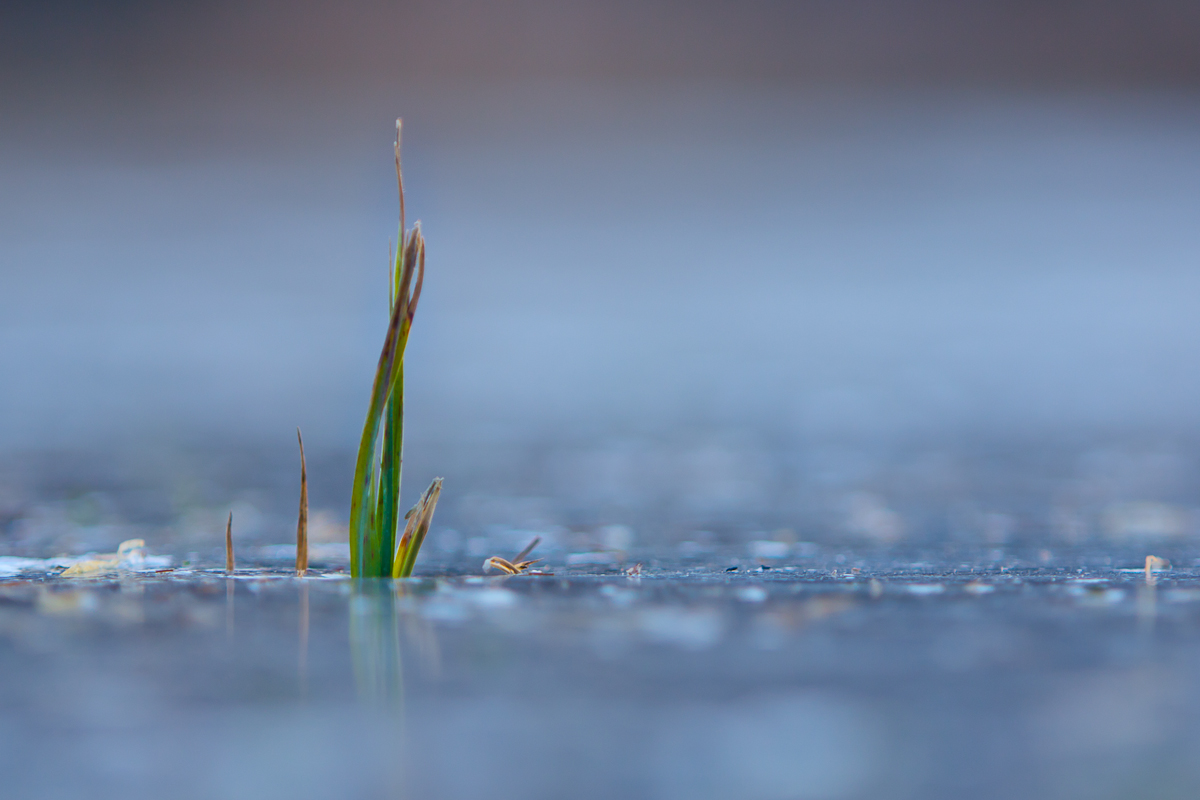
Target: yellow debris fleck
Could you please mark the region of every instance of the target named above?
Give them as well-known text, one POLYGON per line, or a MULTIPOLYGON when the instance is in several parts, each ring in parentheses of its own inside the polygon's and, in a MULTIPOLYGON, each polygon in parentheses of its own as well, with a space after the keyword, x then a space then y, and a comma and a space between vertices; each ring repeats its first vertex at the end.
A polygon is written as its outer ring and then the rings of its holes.
POLYGON ((116 572, 123 563, 140 561, 145 555, 145 542, 141 539, 132 539, 121 542, 116 553, 98 555, 91 559, 79 562, 69 567, 61 573, 58 577, 73 578, 96 577, 116 572))
POLYGON ((1152 555, 1147 555, 1145 562, 1145 581, 1147 585, 1155 585, 1156 581, 1154 573, 1159 571, 1171 569, 1169 561, 1160 557, 1152 555))
POLYGON ((117 557, 102 557, 76 563, 60 573, 59 577, 71 578, 76 577, 93 577, 115 572, 118 568, 119 563, 117 557))

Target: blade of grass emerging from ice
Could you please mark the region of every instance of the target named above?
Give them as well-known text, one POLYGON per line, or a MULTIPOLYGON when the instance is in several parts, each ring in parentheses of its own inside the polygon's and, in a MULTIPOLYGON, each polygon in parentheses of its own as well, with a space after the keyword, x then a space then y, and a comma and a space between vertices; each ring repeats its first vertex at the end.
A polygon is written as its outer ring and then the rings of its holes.
POLYGON ((400 123, 398 119, 395 158, 400 201, 399 244, 391 270, 391 317, 377 368, 367 417, 356 462, 350 522, 351 573, 353 577, 390 577, 393 569, 402 466, 403 422, 403 357, 424 276, 425 246, 419 223, 411 230, 406 230, 402 172, 400 166, 400 123))
POLYGON ((406 528, 398 546, 391 573, 393 578, 405 578, 411 576, 419 550, 428 532, 440 494, 443 478, 435 478, 422 496, 419 502, 408 514, 406 528))

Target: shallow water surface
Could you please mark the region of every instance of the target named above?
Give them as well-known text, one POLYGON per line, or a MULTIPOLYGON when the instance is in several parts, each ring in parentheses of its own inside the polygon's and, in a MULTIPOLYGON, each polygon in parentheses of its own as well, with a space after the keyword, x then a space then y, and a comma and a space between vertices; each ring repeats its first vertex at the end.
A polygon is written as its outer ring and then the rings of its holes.
POLYGON ((645 558, 640 577, 615 567, 558 567, 553 575, 484 579, 460 564, 437 568, 451 577, 353 582, 333 570, 300 580, 270 569, 245 569, 234 576, 190 568, 73 582, 30 570, 0 584, 1 771, 14 796, 67 797, 396 797, 933 798, 946 797, 1186 797, 1200 788, 1200 574, 1194 553, 1171 553, 1174 568, 1146 577, 1137 554, 1090 553, 1005 555, 853 554, 756 566, 714 556, 706 561, 645 558))

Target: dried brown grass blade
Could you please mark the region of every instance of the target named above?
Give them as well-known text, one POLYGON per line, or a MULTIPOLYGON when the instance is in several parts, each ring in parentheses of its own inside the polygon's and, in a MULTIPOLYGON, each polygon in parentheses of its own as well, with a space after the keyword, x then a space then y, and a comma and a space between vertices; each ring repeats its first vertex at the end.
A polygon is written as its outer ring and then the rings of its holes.
MULTIPOLYGON (((405 198, 402 173, 401 162, 402 119, 398 118, 396 121, 396 136, 394 148, 395 154, 396 175, 397 177, 400 207, 400 230, 402 235, 405 229, 405 198)), ((404 247, 404 242, 400 241, 400 246, 404 247)))
POLYGON ((296 560, 296 571, 298 576, 304 576, 308 568, 308 533, 307 529, 308 515, 308 496, 307 487, 306 464, 302 436, 298 427, 297 432, 301 461, 301 485, 298 518, 296 560))
POLYGON ((522 562, 536 547, 541 541, 541 536, 535 536, 533 540, 521 551, 516 555, 512 561, 515 564, 522 562))
POLYGON ((513 575, 519 572, 517 566, 498 556, 493 556, 486 560, 484 564, 485 572, 488 567, 494 568, 506 574, 513 575))
POLYGON ((232 520, 232 512, 230 512, 227 523, 225 544, 226 552, 226 574, 233 574, 235 567, 235 561, 231 530, 232 520))
POLYGON ((509 575, 514 575, 521 574, 530 568, 533 564, 538 563, 540 559, 512 562, 499 556, 492 556, 484 562, 484 571, 486 572, 490 567, 509 575))

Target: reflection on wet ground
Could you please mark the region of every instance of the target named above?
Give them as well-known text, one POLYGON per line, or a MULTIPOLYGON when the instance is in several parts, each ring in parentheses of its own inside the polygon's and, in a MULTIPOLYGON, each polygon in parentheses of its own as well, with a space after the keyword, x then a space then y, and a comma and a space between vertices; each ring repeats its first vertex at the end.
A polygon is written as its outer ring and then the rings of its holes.
POLYGON ((448 577, 356 582, 331 569, 301 580, 270 568, 245 569, 232 576, 196 567, 123 569, 111 576, 73 581, 53 576, 62 566, 29 568, 0 584, 0 772, 15 796, 178 797, 643 797, 690 798, 1191 797, 1200 785, 1200 554, 1177 550, 1148 572, 1144 552, 956 553, 879 551, 755 565, 723 554, 685 561, 642 553, 640 574, 627 574, 628 565, 555 567, 551 576, 479 577, 465 564, 438 566, 448 577))

